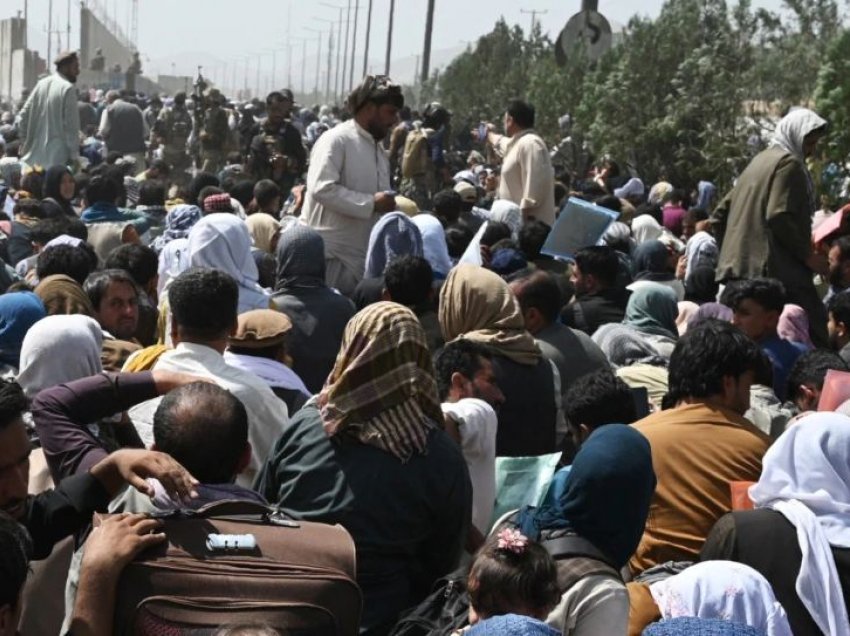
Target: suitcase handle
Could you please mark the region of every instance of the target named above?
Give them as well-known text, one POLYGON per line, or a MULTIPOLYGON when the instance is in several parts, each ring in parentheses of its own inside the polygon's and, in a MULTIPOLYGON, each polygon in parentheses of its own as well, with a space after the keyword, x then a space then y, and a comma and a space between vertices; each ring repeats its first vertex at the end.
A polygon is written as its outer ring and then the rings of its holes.
POLYGON ((260 521, 287 527, 299 527, 298 523, 287 518, 286 514, 277 507, 269 506, 258 502, 242 500, 222 500, 206 504, 198 509, 181 509, 152 512, 148 516, 152 518, 163 519, 202 519, 227 517, 256 518, 260 521))

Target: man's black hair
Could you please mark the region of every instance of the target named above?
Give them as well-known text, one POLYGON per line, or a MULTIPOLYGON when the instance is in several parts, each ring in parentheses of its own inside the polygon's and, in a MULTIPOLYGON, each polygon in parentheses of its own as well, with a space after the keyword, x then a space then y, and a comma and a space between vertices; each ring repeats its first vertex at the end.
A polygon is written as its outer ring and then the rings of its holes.
POLYGON ((492 360, 492 353, 487 346, 471 340, 461 338, 446 344, 434 354, 434 367, 440 400, 445 401, 448 397, 451 386, 451 377, 453 373, 457 372, 471 381, 482 368, 481 359, 492 360))
POLYGON ((605 195, 595 199, 593 203, 598 206, 618 212, 618 213, 622 211, 622 203, 620 199, 613 195, 605 195))
POLYGON ((110 252, 104 263, 105 269, 116 269, 126 271, 140 287, 146 287, 156 276, 158 272, 158 256, 152 248, 139 244, 123 244, 110 252))
POLYGON ((282 197, 282 192, 277 183, 269 179, 264 179, 257 182, 253 188, 253 196, 260 208, 261 208, 272 202, 277 197, 282 197))
POLYGON ((266 97, 265 102, 267 106, 277 102, 288 101, 292 101, 281 92, 279 91, 271 91, 266 97))
POLYGON ((21 387, 17 382, 10 380, 0 380, 0 430, 3 430, 13 423, 19 420, 24 412, 28 410, 28 401, 21 387))
POLYGON ((21 199, 14 204, 13 211, 13 216, 18 216, 20 213, 32 218, 45 219, 45 211, 41 204, 41 201, 34 199, 21 199))
POLYGON ((99 203, 115 204, 120 194, 116 180, 104 174, 99 174, 94 176, 90 179, 85 191, 85 198, 89 206, 99 203))
POLYGON ((459 259, 462 256, 472 240, 475 233, 466 224, 457 223, 446 229, 445 234, 448 252, 451 258, 459 259))
POLYGON ((535 124, 535 110, 534 106, 521 100, 515 99, 510 102, 506 110, 507 113, 520 128, 524 129, 533 128, 535 124))
POLYGON ((519 230, 518 239, 519 247, 528 260, 533 261, 541 258, 541 251, 551 230, 550 226, 542 221, 536 219, 525 222, 519 230))
POLYGON ((226 190, 230 196, 240 202, 242 206, 247 208, 254 197, 254 182, 241 176, 238 181, 234 179, 232 184, 226 190))
POLYGON ((148 167, 148 170, 157 170, 161 176, 168 176, 170 173, 170 168, 169 164, 165 161, 161 159, 154 159, 148 167))
POLYGON ((786 301, 785 289, 781 282, 775 279, 767 278, 753 278, 733 281, 727 284, 721 296, 721 303, 736 311, 742 301, 749 299, 756 303, 767 311, 782 312, 786 301))
POLYGON ((523 311, 533 308, 537 309, 549 324, 557 321, 563 304, 563 300, 561 290, 554 276, 549 272, 538 270, 522 278, 512 280, 512 288, 523 311))
POLYGON ((836 240, 832 243, 831 247, 838 247, 839 251, 839 260, 845 260, 850 258, 850 236, 842 236, 836 240))
POLYGON ((834 370, 846 372, 850 371, 850 367, 841 357, 838 353, 823 349, 816 349, 806 352, 797 358, 788 375, 786 395, 788 400, 795 401, 801 396, 801 385, 813 387, 818 390, 822 389, 827 371, 834 370))
POLYGON ((228 336, 236 321, 238 305, 238 287, 236 281, 226 273, 213 269, 194 267, 182 273, 173 280, 169 289, 169 301, 174 322, 185 335, 203 340, 215 340, 228 336))
POLYGON ((706 398, 723 394, 723 377, 739 378, 748 372, 758 373, 763 354, 757 345, 741 331, 729 323, 709 318, 690 329, 679 339, 671 356, 668 371, 668 394, 671 404, 685 398, 706 398))
POLYGON ((576 428, 583 424, 587 426, 591 431, 600 426, 613 423, 630 424, 637 420, 637 413, 631 390, 628 385, 614 374, 612 370, 606 368, 589 373, 575 380, 567 391, 564 400, 566 418, 569 425, 576 428))
POLYGON ((31 241, 44 245, 61 235, 66 235, 86 241, 88 237, 88 230, 85 224, 78 218, 67 215, 64 215, 40 220, 30 229, 30 237, 31 241))
POLYGON ((696 223, 707 220, 709 216, 708 212, 705 208, 699 207, 691 207, 686 211, 684 218, 689 221, 696 223))
POLYGON ((834 322, 838 323, 842 323, 850 330, 850 293, 837 293, 828 301, 828 313, 832 314, 834 322))
POLYGON ((206 172, 198 172, 192 179, 189 186, 188 195, 188 200, 190 203, 197 204, 201 190, 205 187, 210 185, 219 186, 220 184, 218 177, 212 173, 206 172))
POLYGON ((433 287, 433 270, 426 259, 410 254, 394 258, 387 266, 384 272, 384 285, 392 301, 410 308, 417 308, 426 304, 430 298, 433 287))
POLYGON ((447 189, 436 193, 433 198, 433 207, 434 215, 446 219, 450 225, 457 221, 461 212, 463 205, 462 197, 452 189, 447 189))
POLYGON ((16 608, 24 585, 29 573, 29 562, 32 557, 33 549, 33 544, 30 536, 26 529, 4 512, 0 512, 0 607, 7 606, 16 608))
POLYGON ((506 223, 495 221, 489 221, 486 228, 481 236, 480 243, 483 246, 491 247, 500 240, 511 237, 512 233, 511 228, 506 223))
POLYGON ((36 261, 36 273, 40 280, 52 275, 61 274, 69 276, 82 285, 89 275, 98 268, 98 258, 93 248, 88 243, 82 243, 77 246, 65 244, 50 246, 40 252, 36 261))
POLYGON ((137 285, 129 272, 121 269, 105 269, 96 271, 88 276, 83 283, 83 288, 96 311, 99 311, 101 303, 107 292, 110 285, 115 282, 128 284, 136 291, 137 297, 139 292, 137 285))
POLYGON ((166 188, 163 182, 155 179, 149 179, 142 182, 139 186, 137 205, 150 206, 164 206, 166 198, 166 188))
POLYGON ((615 250, 607 246, 589 246, 578 251, 574 258, 576 265, 583 275, 592 275, 604 286, 614 286, 619 272, 620 262, 615 250))
POLYGON ((241 401, 225 389, 213 383, 195 382, 176 389, 168 393, 159 404, 153 417, 153 435, 157 450, 167 453, 180 463, 203 484, 221 484, 230 483, 238 470, 238 463, 244 452, 248 441, 248 418, 246 410, 241 401))

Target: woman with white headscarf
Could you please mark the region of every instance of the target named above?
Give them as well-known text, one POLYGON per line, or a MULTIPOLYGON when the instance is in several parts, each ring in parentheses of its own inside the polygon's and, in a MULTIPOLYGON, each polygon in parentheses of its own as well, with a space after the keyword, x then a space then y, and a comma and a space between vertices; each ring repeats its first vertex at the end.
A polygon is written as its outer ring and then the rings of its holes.
POLYGON ((711 218, 720 251, 717 277, 720 282, 765 276, 780 280, 785 287, 788 302, 800 305, 809 315, 812 340, 819 346, 827 346, 827 314, 813 283, 814 273, 825 274, 828 269, 826 257, 813 251, 811 238, 812 219, 816 206, 814 187, 805 160, 814 154, 816 144, 825 132, 827 122, 811 110, 801 108, 792 111, 779 122, 770 146, 755 157, 737 180, 736 185, 714 210, 711 218))
POLYGON ((231 214, 218 213, 207 215, 191 228, 188 237, 189 266, 194 267, 205 267, 219 270, 228 274, 236 280, 239 290, 238 314, 255 309, 270 309, 270 294, 260 286, 258 270, 251 252, 252 242, 248 227, 245 222, 231 214))
MULTIPOLYGON (((47 316, 30 328, 21 345, 21 364, 18 381, 27 397, 31 399, 44 389, 94 375, 102 373, 101 350, 103 335, 100 325, 93 318, 78 314, 47 316)), ((92 442, 110 452, 124 446, 143 447, 133 425, 117 417, 89 423, 87 429, 92 438, 92 442)), ((88 470, 93 464, 92 455, 84 452, 80 445, 72 449, 42 445, 51 475, 55 483, 66 477, 88 470)))
POLYGON ((748 490, 756 510, 729 513, 720 519, 709 536, 701 555, 702 560, 733 559, 757 569, 770 582, 787 613, 794 635, 827 634, 834 636, 850 636, 847 607, 850 600, 850 418, 837 413, 819 412, 802 418, 778 438, 764 456, 760 480, 748 490))
POLYGON ((438 219, 431 214, 418 214, 410 220, 418 227, 422 237, 424 256, 431 266, 436 280, 444 280, 453 266, 448 251, 444 228, 438 219))

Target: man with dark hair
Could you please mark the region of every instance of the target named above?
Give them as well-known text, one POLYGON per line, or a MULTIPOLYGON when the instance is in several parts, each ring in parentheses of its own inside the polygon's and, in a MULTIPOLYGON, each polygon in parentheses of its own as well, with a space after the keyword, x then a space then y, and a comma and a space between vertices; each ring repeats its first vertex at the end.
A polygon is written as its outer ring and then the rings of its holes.
POLYGON ((39 281, 51 275, 63 274, 69 276, 82 285, 86 279, 98 266, 97 256, 91 246, 83 241, 77 245, 66 244, 52 245, 39 252, 36 262, 36 273, 39 281))
POLYGON ((491 124, 488 129, 487 140, 503 159, 498 198, 512 201, 521 208, 524 220, 534 218, 550 225, 554 225, 555 217, 554 184, 554 173, 547 144, 534 132, 535 111, 533 106, 520 100, 513 100, 509 104, 504 115, 504 125, 505 135, 498 135, 491 124))
POLYGON ((537 268, 557 274, 564 274, 568 268, 567 264, 541 252, 551 230, 550 226, 542 221, 531 220, 524 223, 520 229, 518 235, 519 247, 529 262, 533 263, 537 268))
POLYGON ((63 52, 54 59, 56 73, 48 76, 39 81, 18 114, 18 128, 22 144, 21 149, 23 162, 30 166, 43 166, 70 165, 76 162, 79 156, 79 112, 77 104, 77 91, 74 85, 80 72, 80 65, 77 52, 63 52))
POLYGON ((191 167, 191 160, 186 147, 193 129, 193 119, 186 107, 186 93, 181 91, 175 94, 172 106, 163 108, 160 112, 153 129, 154 146, 161 145, 163 160, 169 165, 174 182, 179 186, 185 185, 188 180, 187 170, 191 167))
POLYGON ((144 346, 155 344, 158 317, 159 313, 157 308, 158 260, 156 252, 150 247, 137 244, 127 244, 114 249, 105 261, 104 266, 107 270, 116 269, 125 271, 130 275, 139 291, 138 298, 138 323, 133 336, 144 346))
POLYGON ((575 299, 561 311, 561 320, 566 325, 580 330, 591 336, 603 324, 622 322, 630 293, 627 289, 617 285, 620 263, 616 251, 606 246, 591 246, 578 251, 575 256, 575 263, 571 280, 575 289, 575 299))
POLYGON ((212 87, 204 98, 206 102, 206 107, 203 113, 201 128, 197 131, 201 149, 202 171, 215 174, 219 172, 224 164, 224 150, 230 132, 228 122, 228 115, 223 107, 224 98, 219 89, 212 87))
POLYGON ((826 374, 830 370, 846 372, 850 371, 850 365, 835 352, 821 349, 816 349, 802 354, 795 362, 788 376, 786 398, 795 405, 800 412, 817 410, 818 405, 826 374))
POLYGON ((643 538, 630 563, 634 575, 666 561, 694 561, 716 520, 731 510, 730 481, 757 481, 761 473, 762 459, 771 439, 743 417, 750 405, 750 390, 762 359, 762 353, 753 341, 731 324, 710 319, 689 330, 679 339, 670 359, 667 401, 672 408, 651 415, 633 425, 650 441, 657 484, 643 538))
POLYGON ((349 96, 348 105, 353 117, 323 134, 313 147, 302 214, 303 220, 324 238, 326 258, 326 283, 349 296, 363 277, 367 247, 372 227, 381 215, 396 209, 394 194, 391 189, 390 168, 386 153, 379 145, 396 121, 398 112, 405 103, 401 88, 387 77, 369 75, 349 96))
POLYGON ((454 189, 447 189, 436 193, 433 199, 433 214, 439 220, 445 229, 457 223, 460 217, 463 207, 463 202, 461 196, 454 189))
POLYGON ((271 92, 266 99, 267 118, 258 125, 248 151, 248 164, 250 172, 256 180, 269 179, 276 183, 284 193, 288 194, 305 170, 307 163, 307 153, 302 141, 301 135, 288 119, 293 101, 291 90, 271 92))
POLYGON ((270 179, 262 179, 255 184, 252 191, 253 199, 256 205, 256 211, 268 214, 276 218, 280 217, 279 216, 282 204, 282 191, 280 186, 274 181, 270 179))
POLYGON ((33 248, 31 234, 33 224, 45 220, 45 213, 40 201, 36 199, 21 199, 16 202, 13 208, 13 218, 11 224, 11 235, 6 242, 11 266, 16 266, 20 261, 33 256, 33 248))
MULTIPOLYGON (((166 352, 157 360, 154 369, 187 373, 211 379, 230 392, 244 404, 249 417, 249 438, 253 451, 250 463, 240 474, 239 483, 249 487, 257 470, 265 460, 275 441, 288 420, 287 407, 258 376, 227 364, 223 356, 229 338, 237 329, 238 288, 234 280, 222 271, 200 268, 191 268, 173 279, 167 294, 171 312, 171 338, 175 348, 166 352)), ((130 416, 144 442, 148 444, 155 441, 153 428, 158 401, 150 400, 130 408, 130 416)))
POLYGON ((136 168, 141 172, 146 167, 146 147, 145 143, 149 136, 150 132, 141 109, 134 103, 117 91, 110 91, 107 97, 109 104, 103 112, 98 132, 100 137, 104 141, 109 152, 117 152, 124 156, 131 156, 135 161, 136 168))
POLYGON ((105 371, 120 371, 127 359, 142 347, 134 338, 138 325, 139 315, 138 304, 139 290, 129 273, 120 269, 108 269, 93 272, 83 283, 83 288, 92 304, 95 312, 94 318, 98 321, 103 331, 103 337, 101 359, 105 371))
POLYGON ((614 423, 631 424, 637 419, 637 412, 631 390, 627 384, 613 373, 610 368, 604 368, 587 374, 577 379, 568 390, 564 402, 565 416, 571 441, 577 450, 593 431, 601 426, 614 423))
POLYGON ((483 542, 491 521, 496 493, 495 479, 496 438, 498 422, 496 410, 506 400, 496 381, 489 350, 482 344, 461 338, 445 345, 434 357, 435 374, 445 422, 445 430, 460 446, 468 467, 473 489, 472 527, 466 543, 467 552, 473 553, 483 542))
POLYGON ((536 271, 510 281, 510 288, 518 300, 524 319, 526 328, 535 338, 544 356, 556 365, 560 375, 562 401, 566 407, 566 393, 573 383, 586 374, 602 369, 609 368, 608 360, 602 351, 587 334, 561 324, 558 319, 562 304, 561 291, 553 274, 541 271, 536 271))
POLYGON ((850 294, 836 294, 830 301, 828 305, 828 321, 827 325, 829 338, 830 348, 838 353, 844 361, 850 364, 850 294))
POLYGON ((85 188, 84 195, 85 208, 80 219, 85 223, 88 230, 88 241, 92 246, 100 259, 105 259, 111 250, 124 243, 136 243, 140 241, 140 235, 148 229, 148 222, 140 215, 124 211, 118 207, 118 198, 124 191, 120 175, 115 172, 105 171, 92 177, 85 188))
POLYGON ((748 336, 755 341, 768 357, 773 368, 773 386, 775 394, 780 400, 784 400, 789 372, 795 361, 807 349, 804 345, 781 339, 777 332, 778 321, 785 304, 785 293, 783 285, 778 280, 766 278, 733 281, 727 285, 722 294, 721 301, 733 310, 732 323, 738 327, 748 336))
POLYGON ((829 302, 835 295, 846 292, 850 286, 850 236, 843 236, 835 241, 830 248, 828 254, 828 263, 829 269, 828 273, 829 289, 824 299, 824 304, 828 305, 829 302))
POLYGON ((444 344, 434 301, 434 278, 433 271, 428 261, 421 257, 409 255, 395 257, 386 267, 383 278, 384 282, 383 299, 401 304, 413 310, 425 330, 429 347, 432 352, 436 351, 444 344))
POLYGON ((134 212, 144 216, 148 222, 149 230, 143 239, 147 245, 156 237, 161 235, 167 213, 165 206, 166 194, 166 187, 164 182, 154 179, 148 179, 140 183, 139 187, 137 204, 134 212))

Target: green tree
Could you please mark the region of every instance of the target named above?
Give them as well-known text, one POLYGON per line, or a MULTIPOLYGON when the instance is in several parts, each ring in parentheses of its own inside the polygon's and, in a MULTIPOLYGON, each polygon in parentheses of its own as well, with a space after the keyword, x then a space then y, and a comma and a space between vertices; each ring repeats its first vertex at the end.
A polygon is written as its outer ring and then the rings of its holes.
POLYGON ((827 137, 823 146, 826 160, 836 164, 837 170, 831 183, 823 183, 824 189, 834 199, 838 197, 841 182, 850 175, 848 164, 850 157, 850 30, 844 30, 831 42, 818 75, 814 99, 816 111, 829 122, 827 137))

